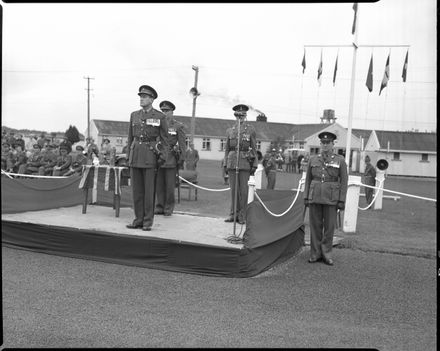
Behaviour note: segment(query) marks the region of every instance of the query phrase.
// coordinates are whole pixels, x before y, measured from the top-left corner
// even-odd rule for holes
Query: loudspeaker
[[[384,159],[379,159],[377,162],[376,166],[379,170],[383,170],[382,171],[387,169],[389,165],[387,161]]]

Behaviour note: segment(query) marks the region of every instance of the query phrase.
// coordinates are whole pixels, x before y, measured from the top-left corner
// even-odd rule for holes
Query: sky
[[[336,122],[348,128],[351,107],[352,128],[367,129],[436,131],[436,58],[437,46],[436,19],[437,9],[435,0],[383,0],[372,3],[358,3],[356,34],[351,34],[354,12],[352,3],[242,3],[158,3],[154,4],[96,3],[25,4],[1,3],[3,9],[2,56],[2,127],[64,132],[72,124],[82,133],[86,133],[88,113],[88,82],[90,82],[90,119],[128,121],[131,112],[140,109],[137,92],[140,85],[147,84],[155,88],[159,95],[152,105],[158,109],[161,100],[171,100],[176,106],[175,115],[192,116],[193,100],[189,93],[195,82],[194,66],[199,67],[197,87],[200,93],[196,101],[196,117],[234,119],[232,107],[240,102],[249,105],[248,120],[253,120],[262,111],[270,122],[301,124],[320,123],[325,109],[335,109]],[[369,92],[365,84],[371,55],[373,58],[373,92]],[[389,84],[379,93],[388,54],[390,58]],[[407,50],[408,54],[407,81],[403,82],[401,76]],[[319,86],[317,74],[322,52],[322,80]],[[332,80],[337,55],[338,67],[335,86]],[[305,52],[306,69],[300,66]]]

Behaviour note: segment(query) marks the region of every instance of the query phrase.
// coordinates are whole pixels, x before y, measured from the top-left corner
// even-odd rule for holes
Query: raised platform
[[[139,229],[129,229],[125,226],[133,220],[133,209],[126,207],[120,208],[120,217],[115,217],[111,206],[89,205],[86,215],[82,213],[82,190],[78,188],[79,179],[42,180],[16,179],[2,179],[2,244],[8,247],[64,256],[158,269],[205,275],[229,277],[247,277],[254,276],[295,255],[304,245],[303,206],[301,202],[296,203],[286,215],[281,218],[274,218],[267,213],[259,202],[255,201],[249,204],[246,216],[246,226],[236,225],[236,233],[244,240],[239,244],[233,244],[226,240],[233,232],[233,223],[224,223],[224,218],[210,217],[186,213],[175,213],[172,217],[155,216],[152,231],[146,232]],[[292,200],[292,193],[280,191],[260,191],[259,195],[267,207],[276,212],[280,212],[288,207]]]

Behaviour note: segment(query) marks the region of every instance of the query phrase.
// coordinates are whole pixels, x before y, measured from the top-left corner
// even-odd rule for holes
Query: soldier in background
[[[277,168],[276,155],[276,149],[272,148],[270,153],[266,154],[263,160],[263,165],[265,173],[267,180],[267,189],[274,189],[276,181]]]
[[[42,160],[43,156],[41,152],[41,148],[40,144],[36,143],[34,145],[30,155],[28,157],[26,164],[24,164],[20,165],[18,172],[20,174],[38,174],[40,166],[42,166]]]
[[[246,121],[247,112],[250,108],[242,103],[233,107],[234,115],[237,121],[235,125],[226,132],[227,136],[225,148],[225,156],[224,160],[229,176],[229,182],[231,190],[231,200],[230,215],[224,222],[232,222],[237,221],[241,224],[245,223],[246,212],[248,196],[248,182],[250,175],[253,175],[258,165],[256,143],[256,132],[253,126]],[[236,212],[234,215],[235,190],[237,187],[237,195]]]
[[[175,196],[176,178],[178,173],[178,169],[182,167],[185,159],[185,144],[186,136],[184,131],[185,127],[183,123],[176,121],[173,116],[176,107],[171,101],[162,101],[159,106],[161,111],[165,114],[165,116],[168,128],[168,136],[167,140],[169,149],[166,161],[158,170],[156,185],[157,186],[156,195],[155,214],[162,214],[165,216],[171,216],[174,210],[175,202]]]
[[[87,165],[87,158],[84,154],[84,147],[80,145],[77,145],[75,154],[72,155],[72,163],[70,167],[68,172],[65,173],[64,176],[69,176],[74,174],[81,175],[82,173],[83,165]]]
[[[111,141],[107,138],[104,138],[99,152],[99,161],[101,165],[109,165],[110,163],[111,154],[112,148],[110,142]]]
[[[94,139],[92,137],[88,137],[87,139],[86,137],[86,145],[85,150],[87,157],[87,162],[88,164],[92,164],[93,162],[94,155],[99,158],[99,151],[98,146],[94,143]]]
[[[13,151],[12,150],[11,161],[11,168],[12,166],[11,172],[17,173],[19,168],[21,165],[25,165],[27,161],[27,157],[26,153],[19,144],[16,144]]]
[[[185,154],[185,169],[188,170],[196,170],[197,164],[199,160],[199,155],[198,150],[194,149],[194,145],[193,142],[190,142]]]
[[[67,145],[63,145],[59,147],[59,150],[60,154],[58,157],[55,165],[53,168],[53,176],[64,176],[64,174],[68,172],[72,163],[72,157],[68,152],[68,147]]]
[[[372,186],[375,186],[376,182],[376,172],[375,168],[371,165],[370,161],[370,157],[367,155],[365,158],[365,165],[366,163],[364,174],[364,184]],[[374,189],[367,187],[365,187],[365,193],[367,204],[370,205],[373,199],[373,197]],[[372,209],[372,206],[370,206],[369,209]]]
[[[154,216],[155,184],[156,172],[160,165],[167,159],[168,145],[168,128],[165,116],[163,113],[153,108],[152,103],[158,96],[157,92],[151,86],[143,85],[139,88],[140,104],[142,109],[131,113],[128,134],[128,145],[129,145],[127,157],[130,170],[135,218],[132,223],[128,224],[127,228],[131,229],[140,228],[145,231],[151,231],[153,224]]]
[[[309,207],[310,239],[311,237],[309,262],[314,263],[322,260],[329,265],[333,265],[332,252],[333,240],[334,232],[336,227],[337,211],[345,209],[345,202],[347,190],[348,178],[347,166],[343,156],[333,153],[334,140],[336,140],[336,135],[330,132],[325,131],[318,135],[321,141],[321,153],[311,157],[307,165],[304,193],[304,205]]]
[[[58,155],[54,149],[54,147],[52,144],[48,144],[41,152],[42,156],[41,165],[39,168],[39,175],[52,175],[54,167],[57,163]]]
[[[12,153],[10,148],[10,144],[6,141],[2,141],[1,163],[1,169],[8,172],[12,171],[12,163],[11,159]]]

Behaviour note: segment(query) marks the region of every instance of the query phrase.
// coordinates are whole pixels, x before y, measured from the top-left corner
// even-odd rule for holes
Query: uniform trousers
[[[372,202],[374,189],[367,187],[365,187],[365,193],[367,204],[370,204]],[[365,184],[368,185],[375,186],[375,182],[371,182],[367,180],[366,179]]]
[[[273,189],[275,188],[276,178],[276,170],[270,170],[270,171],[266,173],[267,181],[267,189]]]
[[[314,204],[310,204],[309,207],[310,242],[310,258],[314,260],[322,257],[328,260],[331,258],[331,254],[333,243],[334,232],[336,227],[337,213],[337,209],[336,205]]]
[[[155,173],[154,168],[142,168],[130,167],[131,182],[132,188],[134,212],[135,216],[134,224],[137,225],[143,224],[144,227],[150,227],[153,225],[154,211],[154,181]]]
[[[175,206],[175,197],[176,175],[176,168],[174,167],[172,168],[159,168],[157,177],[156,186],[156,203],[155,210],[159,212],[168,214],[172,214]]]
[[[238,175],[238,184],[236,184],[236,169],[228,169],[229,178],[229,182],[231,190],[231,205],[230,216],[233,217],[234,215],[234,204],[235,190],[236,186],[238,187],[237,192],[237,212],[236,216],[240,221],[240,219],[245,220],[246,216],[246,211],[248,196],[248,183],[250,175],[250,170],[239,170]]]

